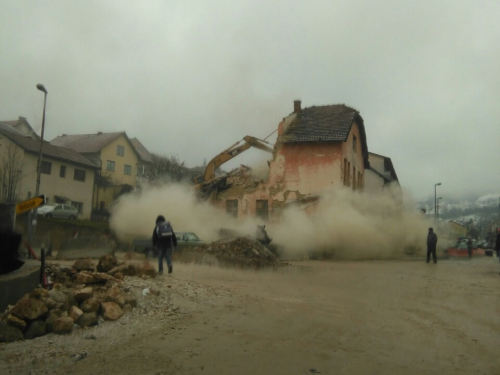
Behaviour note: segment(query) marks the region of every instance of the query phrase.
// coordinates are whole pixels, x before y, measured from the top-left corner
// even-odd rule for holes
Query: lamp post
[[[436,194],[437,190],[437,186],[439,186],[442,184],[440,183],[436,183],[435,186],[435,202],[434,211],[435,219],[437,219],[437,215],[436,211],[437,205],[437,199]]]
[[[44,93],[44,98],[43,115],[42,120],[41,137],[40,142],[39,155],[37,165],[37,175],[36,180],[35,197],[39,196],[40,183],[41,173],[42,151],[43,142],[44,134],[45,121],[46,105],[47,95],[48,93],[46,89],[43,84],[36,84],[36,88]],[[32,224],[35,223],[36,225],[37,211],[36,207],[33,212],[35,218],[32,220]],[[32,233],[34,233],[34,229]]]
[[[441,198],[443,197],[439,197],[437,198],[436,213],[436,218],[439,219],[439,200],[443,199]]]

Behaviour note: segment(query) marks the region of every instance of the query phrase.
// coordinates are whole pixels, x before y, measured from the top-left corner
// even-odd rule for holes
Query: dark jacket
[[[427,238],[427,245],[436,246],[438,239],[436,233],[432,232],[429,232]]]
[[[159,223],[166,220],[159,220],[161,221],[157,221],[157,224],[154,229],[152,238],[153,246],[159,249],[168,249],[172,247],[176,247],[177,245],[177,239],[174,231],[172,227],[172,237],[170,238],[163,238],[159,237],[157,232],[158,224]]]
[[[497,233],[496,242],[496,250],[499,251],[500,251],[500,232]]]

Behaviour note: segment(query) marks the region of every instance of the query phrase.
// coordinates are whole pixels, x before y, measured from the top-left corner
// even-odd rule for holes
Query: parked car
[[[203,246],[205,244],[195,233],[191,232],[176,232],[177,246],[174,251],[181,251],[186,248],[199,247]],[[147,239],[137,239],[133,240],[132,251],[145,254],[146,258],[158,257],[157,249],[153,247],[152,243],[152,239],[151,237]]]
[[[477,247],[483,249],[492,249],[493,247],[493,243],[486,240],[481,240],[483,241],[478,242]]]
[[[46,204],[39,208],[38,207],[37,213],[39,216],[43,216],[47,218],[63,218],[65,219],[74,220],[78,218],[78,210],[77,208],[67,204],[52,203],[50,204]]]

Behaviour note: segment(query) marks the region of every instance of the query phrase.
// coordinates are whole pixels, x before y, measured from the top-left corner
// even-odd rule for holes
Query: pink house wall
[[[256,200],[267,199],[271,219],[280,214],[280,207],[287,203],[310,196],[316,196],[326,189],[337,186],[345,185],[344,180],[344,159],[349,160],[351,167],[350,180],[347,185],[352,187],[353,173],[353,166],[364,176],[364,161],[360,134],[358,125],[354,123],[351,128],[348,138],[345,142],[313,142],[279,143],[279,137],[283,131],[283,121],[278,127],[278,142],[273,160],[270,162],[269,177],[267,182],[260,183],[256,188],[248,189],[241,187],[232,188],[220,195],[218,205],[225,210],[226,206],[225,201],[229,199],[238,199],[238,217],[256,216]],[[356,149],[353,148],[353,136],[356,136]]]

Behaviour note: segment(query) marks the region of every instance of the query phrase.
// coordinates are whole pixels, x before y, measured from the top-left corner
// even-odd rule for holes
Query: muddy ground
[[[497,258],[480,257],[470,260],[444,260],[435,265],[419,261],[325,262],[314,261],[296,262],[277,271],[248,271],[196,265],[174,264],[174,274],[146,280],[127,277],[125,282],[138,296],[140,306],[117,322],[105,322],[94,328],[82,329],[68,336],[47,335],[33,340],[0,345],[0,374],[7,374],[320,374],[500,374],[500,266]],[[142,295],[142,289],[155,285],[161,290],[160,296]]]

